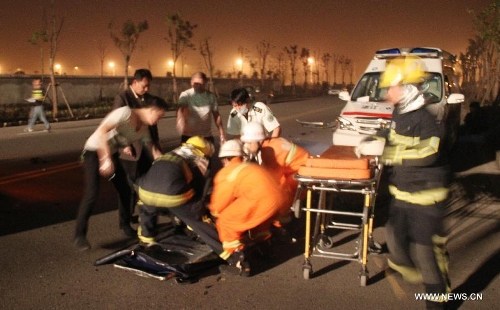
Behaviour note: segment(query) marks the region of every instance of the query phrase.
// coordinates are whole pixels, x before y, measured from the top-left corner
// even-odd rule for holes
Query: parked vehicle
[[[429,76],[425,81],[427,89],[424,95],[427,102],[426,108],[435,116],[437,122],[445,122],[447,133],[445,144],[449,147],[455,142],[460,124],[460,117],[461,105],[464,101],[464,97],[459,86],[459,77],[457,71],[456,57],[450,53],[437,48],[429,47],[417,47],[413,48],[394,48],[378,50],[350,95],[346,90],[339,93],[339,98],[347,102],[336,121],[336,128],[333,134],[333,145],[340,145],[357,146],[366,136],[376,134],[377,130],[389,126],[391,121],[393,106],[384,100],[388,88],[378,88],[379,80],[385,69],[386,63],[395,57],[412,55],[420,57]]]
[[[263,90],[260,86],[246,85],[248,86],[242,86],[246,89],[250,96],[252,101],[257,102],[262,102],[268,105],[273,103],[274,93],[271,91],[267,91]]]
[[[343,90],[339,89],[329,89],[328,92],[329,95],[339,95],[339,93]]]

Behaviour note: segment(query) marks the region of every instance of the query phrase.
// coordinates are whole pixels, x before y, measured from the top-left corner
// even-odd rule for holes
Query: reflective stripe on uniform
[[[411,193],[399,190],[398,188],[393,185],[389,185],[389,191],[396,199],[410,203],[415,204],[423,205],[425,206],[434,204],[443,201],[448,197],[449,189],[442,187],[424,190]]]
[[[157,207],[176,207],[185,203],[191,199],[195,194],[193,188],[184,193],[177,195],[169,195],[152,192],[146,190],[140,187],[138,194],[142,202],[147,205]]]
[[[295,156],[297,148],[295,144],[293,143],[292,142],[290,150],[286,158],[285,162],[288,166],[290,164]]]
[[[228,250],[232,253],[231,249],[233,249],[235,250],[243,246],[243,243],[239,240],[234,240],[232,241],[224,241],[222,244],[223,248],[225,251]]]
[[[230,173],[227,179],[230,182],[234,181],[237,177],[239,173],[243,168],[247,167],[250,163],[246,162],[240,165]]]

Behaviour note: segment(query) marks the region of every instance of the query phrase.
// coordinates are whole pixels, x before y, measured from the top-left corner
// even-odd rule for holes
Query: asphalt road
[[[130,272],[117,269],[110,265],[94,267],[94,261],[135,242],[121,236],[117,228],[116,195],[108,182],[104,182],[96,213],[90,220],[89,239],[93,246],[91,251],[82,253],[74,252],[71,243],[76,209],[82,190],[81,168],[76,162],[86,137],[95,129],[99,120],[82,121],[53,124],[53,133],[24,134],[21,126],[0,129],[0,265],[2,269],[0,280],[0,302],[2,309],[215,309],[424,309],[424,302],[415,300],[415,293],[423,293],[423,286],[405,283],[399,276],[386,270],[386,254],[369,256],[368,265],[370,278],[366,287],[359,287],[358,274],[361,266],[357,263],[312,257],[313,273],[310,280],[303,279],[304,237],[293,244],[276,246],[276,260],[259,262],[255,269],[257,274],[249,278],[233,277],[219,274],[216,268],[208,270],[195,284],[181,285],[172,280],[164,281],[140,277]],[[452,189],[453,193],[446,222],[449,232],[450,271],[453,291],[479,300],[455,301],[453,305],[462,309],[496,309],[500,291],[498,275],[500,271],[500,226],[498,184],[500,173],[494,163],[484,162],[455,180]],[[332,120],[343,105],[335,96],[302,101],[277,103],[271,106],[283,125],[285,137],[308,148],[312,154],[319,154],[331,144],[331,129],[302,128],[294,119],[314,121]],[[178,138],[174,130],[173,114],[168,114],[159,125],[163,144],[167,150],[177,145]],[[386,198],[382,192],[377,202],[375,239],[384,245],[385,239],[383,223],[387,208]],[[224,106],[221,112],[225,122],[229,108]],[[461,152],[458,157],[465,158]]]

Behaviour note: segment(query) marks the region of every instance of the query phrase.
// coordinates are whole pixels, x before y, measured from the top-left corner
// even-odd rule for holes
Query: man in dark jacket
[[[156,98],[148,93],[152,77],[150,70],[146,69],[139,69],[135,71],[133,79],[131,83],[126,89],[122,91],[114,98],[113,110],[124,106],[128,106],[133,109],[143,107],[150,99],[163,100],[160,98]],[[140,144],[136,143],[120,150],[120,162],[127,174],[132,191],[132,204],[129,209],[132,215],[134,212],[134,208],[137,197],[132,187],[137,178],[147,172],[152,163],[152,157]],[[150,135],[153,143],[157,149],[161,150],[157,125],[149,126]],[[128,228],[124,233],[130,236],[135,236],[136,232]]]

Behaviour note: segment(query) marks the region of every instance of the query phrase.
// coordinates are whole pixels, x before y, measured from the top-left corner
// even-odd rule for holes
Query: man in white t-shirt
[[[227,133],[233,138],[239,138],[240,135],[245,125],[251,122],[257,122],[262,124],[271,137],[279,137],[281,132],[280,124],[269,107],[265,104],[261,102],[250,102],[250,96],[245,88],[239,88],[232,91],[231,96],[231,103],[233,107],[228,118],[227,129]]]
[[[196,136],[201,136],[213,143],[215,143],[211,130],[212,126],[212,116],[219,131],[221,145],[225,140],[225,134],[220,113],[219,113],[217,100],[214,94],[208,90],[206,90],[207,78],[205,74],[201,72],[196,72],[191,79],[191,88],[181,93],[178,103],[179,107],[177,111],[177,128],[181,136],[181,142],[184,143],[191,137]]]

